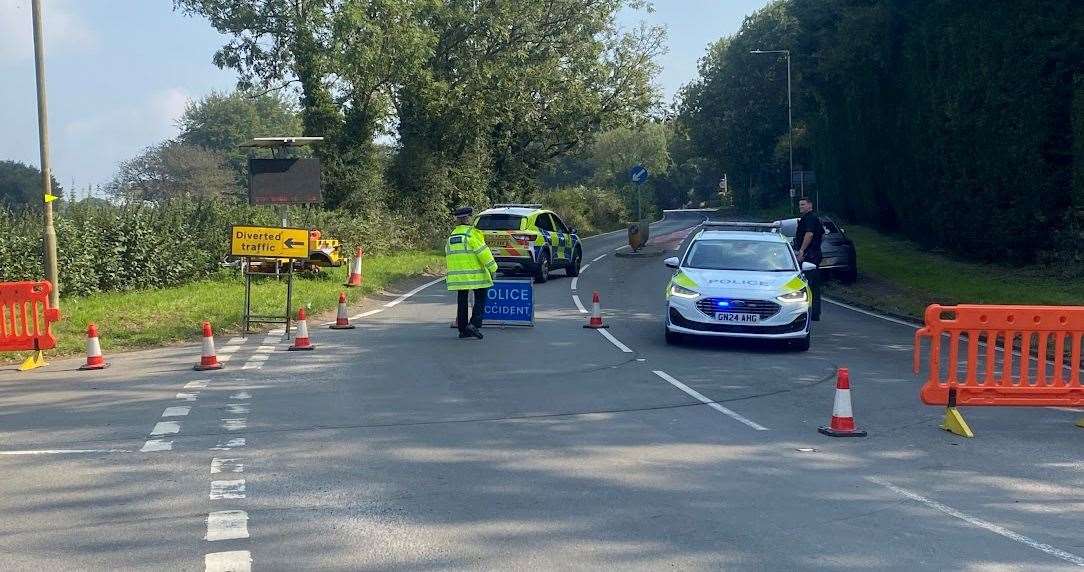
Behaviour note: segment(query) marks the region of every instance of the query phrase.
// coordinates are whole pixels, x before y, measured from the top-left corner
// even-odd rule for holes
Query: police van
[[[800,351],[809,350],[811,340],[811,289],[802,271],[816,270],[813,264],[799,264],[790,244],[778,231],[778,224],[708,222],[692,239],[683,256],[669,258],[663,263],[676,271],[666,288],[666,342],[676,343],[686,336],[715,336],[779,340]]]
[[[506,272],[522,272],[532,274],[536,282],[543,283],[549,279],[551,270],[563,268],[568,276],[578,276],[582,261],[582,246],[575,230],[566,225],[556,213],[542,208],[541,204],[499,204],[479,214],[473,225],[484,235],[484,239],[500,269]]]

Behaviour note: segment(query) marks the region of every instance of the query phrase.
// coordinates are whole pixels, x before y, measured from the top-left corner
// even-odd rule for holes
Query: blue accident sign
[[[647,169],[642,164],[638,164],[630,170],[630,178],[633,183],[641,183],[645,182],[648,178],[649,174]]]
[[[494,285],[488,290],[484,314],[484,323],[488,324],[533,326],[533,279],[501,279],[494,281]]]

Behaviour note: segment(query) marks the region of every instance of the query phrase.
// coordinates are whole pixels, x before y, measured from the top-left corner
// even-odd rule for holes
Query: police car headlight
[[[808,302],[808,296],[805,289],[803,289],[778,296],[777,299],[784,302]]]
[[[699,297],[699,293],[697,291],[687,288],[681,286],[676,284],[672,284],[670,291],[672,295],[687,298],[695,298]]]

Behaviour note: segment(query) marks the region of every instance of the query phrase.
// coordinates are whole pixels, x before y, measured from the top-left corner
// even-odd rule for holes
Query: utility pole
[[[789,164],[788,182],[790,198],[792,205],[792,209],[794,204],[795,190],[793,186],[793,175],[794,171],[793,156],[793,138],[792,105],[791,70],[791,59],[790,50],[753,50],[749,53],[756,54],[784,54],[787,62],[787,93],[788,115],[788,142]]]
[[[53,286],[50,295],[50,303],[53,308],[59,308],[59,292],[56,232],[53,223],[53,215],[51,185],[51,172],[48,139],[48,124],[44,66],[44,41],[42,25],[42,13],[41,0],[32,0],[32,10],[37,96],[41,171],[44,226],[44,261],[45,277]]]

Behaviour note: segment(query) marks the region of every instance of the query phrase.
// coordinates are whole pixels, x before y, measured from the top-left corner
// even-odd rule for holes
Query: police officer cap
[[[472,207],[467,206],[463,206],[456,209],[452,214],[456,217],[464,217],[472,215],[474,211]]]

